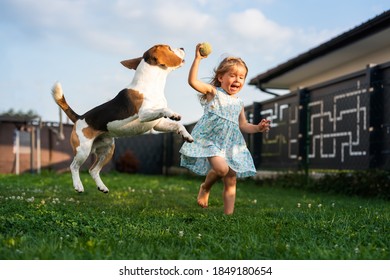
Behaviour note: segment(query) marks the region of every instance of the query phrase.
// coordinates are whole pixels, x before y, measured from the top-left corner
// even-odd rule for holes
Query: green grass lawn
[[[174,177],[133,175],[112,173],[101,176],[110,190],[109,195],[99,192],[88,174],[81,174],[86,192],[79,194],[73,191],[70,174],[46,173],[42,175],[0,175],[0,259],[204,259],[269,259],[273,260],[312,259],[390,259],[390,203],[386,201],[306,192],[302,190],[260,186],[251,180],[239,181],[235,213],[232,217],[223,215],[222,184],[217,184],[212,191],[208,209],[202,209],[196,205],[196,198],[201,179],[197,177]]]

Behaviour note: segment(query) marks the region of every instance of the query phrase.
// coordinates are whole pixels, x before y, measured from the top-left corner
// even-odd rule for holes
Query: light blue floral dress
[[[180,150],[181,156],[181,165],[200,175],[206,175],[210,169],[210,165],[207,158],[214,156],[219,156],[225,158],[230,168],[236,172],[238,178],[245,177],[254,176],[256,171],[251,154],[247,148],[246,143],[239,128],[239,115],[244,105],[242,100],[238,98],[228,95],[222,88],[217,88],[217,92],[213,100],[204,103],[204,114],[197,123],[191,133],[194,139],[194,143],[184,143]]]

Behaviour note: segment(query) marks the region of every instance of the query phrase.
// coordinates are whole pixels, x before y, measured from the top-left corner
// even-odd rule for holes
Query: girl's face
[[[231,68],[230,70],[223,74],[218,77],[218,79],[221,84],[221,88],[225,90],[229,95],[234,95],[238,93],[242,88],[244,85],[247,72],[246,68],[244,66],[240,65],[236,65],[236,66]]]

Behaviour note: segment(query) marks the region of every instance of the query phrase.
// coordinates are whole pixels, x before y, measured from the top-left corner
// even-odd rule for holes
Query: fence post
[[[369,138],[369,153],[370,157],[369,168],[375,168],[379,167],[382,163],[382,159],[381,155],[383,143],[383,130],[382,132],[383,120],[384,109],[383,102],[383,90],[379,81],[381,81],[381,73],[376,65],[372,64],[367,65],[366,69],[367,89],[370,94],[370,101],[369,124],[369,129],[370,133]]]
[[[31,125],[30,130],[30,173],[35,173],[35,164],[36,140],[36,130],[34,125]]]
[[[163,163],[162,170],[162,174],[164,175],[168,175],[169,173],[169,169],[172,165],[173,159],[173,143],[174,139],[172,131],[168,133],[164,133],[163,136],[163,154],[162,165]]]
[[[298,158],[300,162],[299,165],[299,169],[304,169],[306,176],[308,176],[309,165],[309,161],[310,139],[308,133],[309,133],[310,119],[310,111],[308,107],[310,100],[310,92],[305,88],[298,88],[299,108],[299,153]]]
[[[261,164],[263,139],[262,133],[257,133],[253,135],[253,158],[255,165],[255,166],[258,170]],[[262,116],[261,117],[262,104],[258,102],[254,102],[253,105],[254,106],[253,113],[253,122],[254,124],[258,124],[261,120]]]

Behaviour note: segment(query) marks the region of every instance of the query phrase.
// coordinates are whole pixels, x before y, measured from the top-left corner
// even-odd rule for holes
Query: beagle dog
[[[167,45],[155,45],[144,53],[142,57],[127,60],[120,62],[127,68],[137,70],[129,86],[121,91],[111,100],[94,108],[82,115],[76,114],[66,101],[60,84],[56,83],[51,91],[55,101],[74,124],[70,140],[75,155],[70,167],[74,187],[77,192],[83,192],[84,188],[79,176],[79,169],[92,152],[96,155],[95,161],[89,171],[99,190],[105,193],[110,192],[100,177],[100,171],[112,158],[115,146],[114,138],[119,137],[140,135],[152,129],[163,132],[176,132],[182,136],[185,141],[193,143],[193,139],[182,124],[175,122],[180,120],[181,116],[167,107],[167,101],[164,95],[164,91],[167,75],[172,71],[183,65],[185,53],[182,48],[173,49]]]

